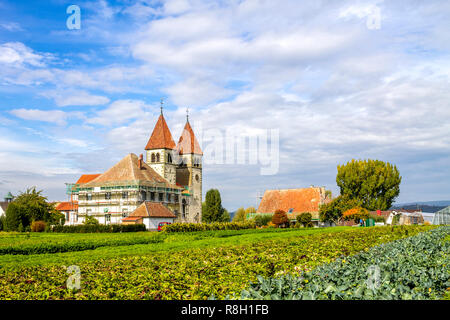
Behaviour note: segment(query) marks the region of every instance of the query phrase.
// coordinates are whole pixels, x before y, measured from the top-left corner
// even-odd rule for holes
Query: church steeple
[[[161,109],[161,115],[160,115],[149,140],[144,150],[161,149],[175,149],[175,143],[173,139],[170,131],[164,117],[162,113],[162,106]]]
[[[203,155],[201,148],[198,142],[191,126],[189,122],[188,115],[187,113],[187,118],[186,123],[181,136],[180,137],[176,148],[179,152],[180,156],[182,154],[194,154]]]

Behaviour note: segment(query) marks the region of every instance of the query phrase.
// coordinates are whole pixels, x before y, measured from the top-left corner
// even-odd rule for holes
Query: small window
[[[160,202],[164,201],[164,194],[163,193],[159,193],[159,200]]]
[[[155,161],[155,155],[156,154],[152,153],[151,158],[151,162],[154,163]]]
[[[111,215],[110,214],[106,214],[105,217],[105,221],[106,223],[110,223],[111,221]]]
[[[150,199],[151,201],[155,201],[155,192],[150,192]]]
[[[87,195],[87,201],[91,201],[92,199],[92,195],[93,194],[89,193]]]
[[[123,191],[122,194],[122,199],[127,200],[128,198],[128,192],[127,191]]]
[[[175,202],[178,203],[179,202],[179,198],[178,194],[175,194]]]
[[[128,216],[128,209],[126,208],[125,207],[122,211],[122,217],[124,218]]]
[[[168,153],[168,163],[172,163],[173,162],[171,153]]]
[[[158,152],[156,155],[156,162],[160,162],[160,155]]]
[[[111,198],[111,192],[106,192],[105,195],[105,200],[110,200]]]
[[[87,209],[86,211],[86,215],[90,216],[91,214],[92,216],[92,210],[91,209]]]
[[[195,177],[195,179],[198,183],[200,179],[198,173]]]

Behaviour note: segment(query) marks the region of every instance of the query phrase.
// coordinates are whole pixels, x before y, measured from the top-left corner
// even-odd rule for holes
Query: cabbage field
[[[0,233],[0,299],[237,299],[442,299],[449,285],[448,242],[450,227],[422,226],[398,226],[361,228],[344,227],[324,228],[223,230],[178,233],[150,232],[98,234],[10,233]],[[374,292],[367,291],[364,285],[368,277],[367,269],[374,265],[379,267],[381,276],[380,283]],[[79,270],[79,288],[70,287],[73,265]],[[415,270],[413,275],[406,270]]]

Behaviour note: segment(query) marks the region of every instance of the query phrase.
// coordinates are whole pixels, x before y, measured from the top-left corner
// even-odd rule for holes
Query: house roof
[[[59,211],[74,211],[78,210],[78,204],[75,204],[71,202],[61,202],[54,208]]]
[[[93,180],[102,174],[84,174],[77,180],[76,184],[82,184],[87,183]]]
[[[126,156],[107,171],[91,181],[83,185],[84,188],[92,187],[128,183],[137,183],[163,186],[168,188],[181,189],[181,188],[175,185],[171,184],[157,173],[147,164],[139,159],[135,154],[131,153]],[[141,163],[141,166],[138,164]]]
[[[284,211],[287,213],[292,213],[297,214],[307,212],[314,214],[318,213],[320,205],[326,203],[331,200],[325,196],[325,189],[318,187],[309,187],[311,188],[276,190],[266,190],[256,213],[272,213],[279,209]]]
[[[164,116],[161,114],[159,117],[147,144],[144,150],[159,149],[175,149],[175,143],[173,139],[170,131],[165,120]]]
[[[4,213],[5,211],[6,213],[7,208],[9,204],[8,202],[0,202],[0,206]]]
[[[180,137],[176,148],[180,155],[181,154],[197,154],[202,155],[203,153],[197,140],[194,133],[192,128],[190,125],[189,121],[187,121],[184,128],[181,136]]]
[[[176,215],[166,207],[160,203],[151,202],[149,201],[145,201],[137,208],[131,213],[129,217],[145,217],[158,218],[162,217],[167,218],[176,218]]]

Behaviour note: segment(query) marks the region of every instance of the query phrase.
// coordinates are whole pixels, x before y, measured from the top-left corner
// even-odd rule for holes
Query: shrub
[[[344,220],[353,220],[356,222],[360,220],[361,219],[365,219],[369,218],[369,214],[367,209],[360,207],[354,207],[354,208],[347,210],[343,213]]]
[[[255,222],[251,221],[245,222],[225,222],[203,223],[175,223],[163,226],[163,231],[168,233],[175,232],[188,232],[203,231],[226,230],[235,230],[256,228]]]
[[[255,216],[254,219],[256,226],[260,227],[265,226],[270,222],[272,221],[272,216],[267,214],[259,214]]]
[[[278,227],[286,225],[289,221],[288,217],[285,211],[281,210],[276,210],[273,216],[272,217],[272,223]]]
[[[34,232],[41,232],[45,231],[46,227],[46,223],[43,221],[33,221],[31,225],[31,231]]]
[[[90,215],[86,216],[84,221],[83,224],[86,225],[99,225],[99,221],[93,216],[88,216]]]
[[[84,224],[82,225],[64,226],[58,225],[54,226],[51,230],[52,232],[61,233],[107,233],[128,232],[133,232],[146,231],[146,228],[144,224],[124,225],[119,224],[105,225]]]
[[[308,212],[306,212],[297,216],[297,222],[301,224],[305,227],[312,227],[312,214]]]

